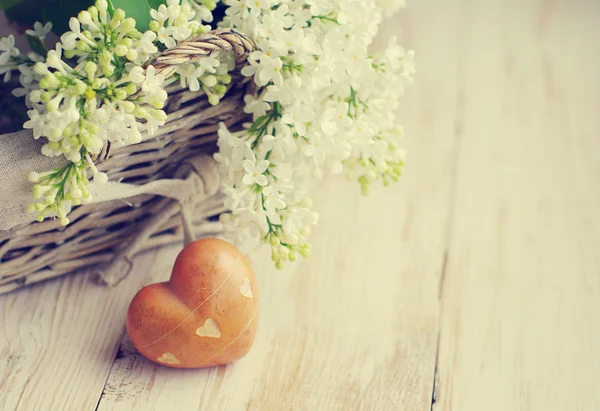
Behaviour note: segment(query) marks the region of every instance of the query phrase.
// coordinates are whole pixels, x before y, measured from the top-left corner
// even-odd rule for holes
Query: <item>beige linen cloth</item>
[[[41,154],[42,142],[34,139],[31,130],[26,130],[15,133],[0,135],[0,230],[7,230],[15,226],[35,220],[35,215],[27,212],[26,206],[33,201],[32,194],[32,185],[27,179],[28,173],[32,171],[45,171],[57,168],[65,164],[64,157],[50,158]],[[143,194],[152,194],[172,198],[181,203],[189,202],[204,195],[213,195],[218,189],[218,172],[212,158],[202,155],[188,162],[196,172],[193,177],[182,180],[158,180],[141,186],[122,183],[112,182],[99,186],[91,182],[89,188],[95,203],[131,197]]]

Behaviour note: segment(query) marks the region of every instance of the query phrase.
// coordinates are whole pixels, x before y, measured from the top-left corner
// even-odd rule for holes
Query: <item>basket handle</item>
[[[187,40],[180,43],[174,47],[163,52],[149,64],[155,67],[157,73],[162,75],[167,78],[174,74],[179,66],[198,61],[209,56],[215,51],[221,51],[232,52],[236,57],[237,64],[243,63],[249,54],[255,51],[256,47],[254,42],[246,35],[232,29],[219,28],[219,29],[195,36]]]

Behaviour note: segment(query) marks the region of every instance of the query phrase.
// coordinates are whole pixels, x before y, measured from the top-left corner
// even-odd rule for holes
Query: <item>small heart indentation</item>
[[[173,354],[169,352],[167,352],[157,359],[158,361],[166,364],[170,364],[175,365],[180,363],[176,356]]]
[[[253,298],[253,294],[250,281],[248,277],[245,277],[243,284],[240,287],[240,291],[242,295],[248,298]]]
[[[196,334],[201,337],[221,338],[221,330],[213,319],[210,318],[206,320],[204,325],[200,327],[196,330]]]

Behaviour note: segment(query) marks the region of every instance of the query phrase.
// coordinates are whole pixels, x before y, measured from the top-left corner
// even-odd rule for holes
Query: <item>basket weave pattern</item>
[[[56,219],[22,225],[7,231],[0,232],[0,295],[32,283],[59,276],[87,266],[111,262],[120,249],[135,241],[141,242],[133,250],[137,252],[180,241],[183,235],[178,207],[173,200],[153,195],[141,195],[133,198],[80,206],[69,215],[72,224],[63,228]],[[243,110],[246,85],[239,76],[232,84],[225,98],[216,106],[211,106],[204,92],[192,92],[175,85],[166,88],[169,95],[165,108],[169,118],[153,137],[135,145],[113,149],[104,153],[98,168],[108,174],[110,180],[139,185],[162,179],[184,178],[189,169],[181,166],[189,159],[203,153],[211,155],[216,149],[217,131],[221,122],[234,129],[239,128],[246,117]],[[151,63],[158,73],[170,78],[180,65],[196,61],[217,51],[233,52],[239,64],[244,62],[248,53],[254,50],[254,44],[243,34],[230,30],[219,29],[190,39],[163,53]],[[198,173],[206,185],[201,201],[197,204],[193,222],[195,235],[217,233],[221,225],[213,218],[224,211],[222,198],[218,192],[218,175],[212,159]],[[143,242],[135,238],[141,234],[146,236]]]

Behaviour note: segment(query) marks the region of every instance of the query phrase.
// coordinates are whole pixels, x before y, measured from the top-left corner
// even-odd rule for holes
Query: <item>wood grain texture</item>
[[[600,227],[597,216],[600,205],[600,114],[600,58],[597,40],[600,36],[600,3],[592,0],[463,2],[466,18],[464,29],[464,95],[460,117],[460,145],[448,259],[443,294],[436,411],[577,410],[600,410],[600,332],[598,317],[600,310]]]
[[[333,176],[322,183],[315,197],[316,208],[321,211],[320,225],[312,235],[315,251],[310,259],[282,272],[275,272],[266,254],[255,258],[261,294],[261,312],[257,340],[249,356],[230,366],[195,372],[169,370],[150,363],[133,351],[125,338],[97,410],[186,410],[430,410],[438,335],[438,289],[444,255],[451,186],[449,173],[454,157],[453,132],[457,94],[456,82],[434,76],[438,69],[429,61],[444,60],[450,78],[457,75],[455,50],[458,39],[439,30],[441,23],[447,20],[457,24],[458,12],[449,8],[432,19],[425,18],[436,8],[433,1],[424,1],[419,8],[408,12],[400,26],[409,30],[399,33],[398,25],[388,24],[384,35],[399,34],[413,47],[419,49],[426,81],[421,81],[409,92],[402,119],[408,131],[419,129],[419,135],[406,142],[411,153],[410,172],[398,186],[385,189],[377,188],[368,199],[361,197],[355,184]],[[165,250],[159,258],[174,258],[175,250]],[[419,21],[419,25],[410,24],[411,19]]]
[[[312,236],[315,251],[311,259],[276,273],[265,254],[253,256],[261,292],[261,312],[257,340],[250,354],[233,365],[198,371],[160,368],[137,354],[123,332],[125,308],[142,284],[167,278],[179,248],[171,247],[137,259],[137,271],[116,290],[105,290],[89,283],[80,275],[40,285],[0,298],[3,333],[0,337],[0,410],[140,410],[246,410],[555,411],[600,409],[600,333],[597,319],[600,307],[600,226],[596,217],[600,204],[600,76],[597,40],[600,36],[600,3],[593,0],[516,1],[468,0],[419,0],[383,27],[383,37],[394,34],[417,51],[418,75],[404,102],[400,118],[407,131],[408,173],[397,186],[374,190],[369,198],[360,197],[357,186],[338,177],[327,177],[317,188],[314,201],[322,220]]]
[[[138,275],[131,276],[123,287],[112,290],[94,285],[86,275],[78,275],[38,285],[0,297],[0,317],[2,321],[2,331],[0,335],[0,410],[93,410],[99,400],[122,335],[127,305],[137,289],[144,283],[143,273],[160,267],[151,254],[138,259]]]

